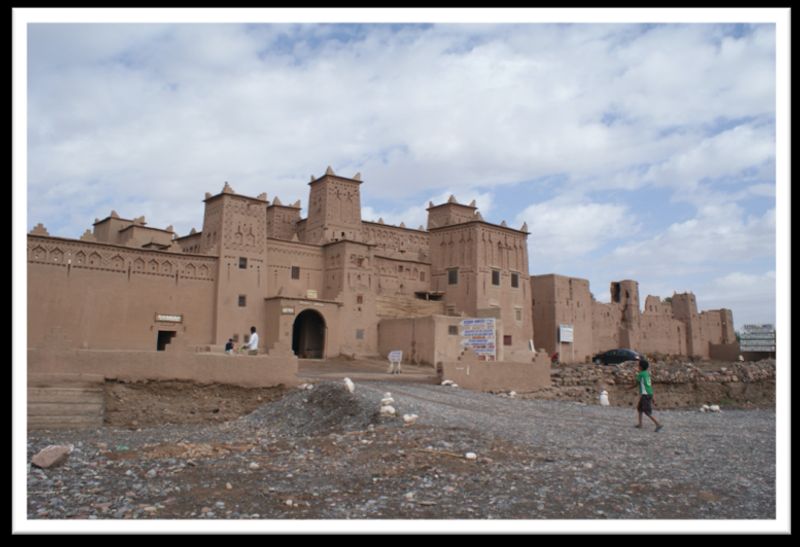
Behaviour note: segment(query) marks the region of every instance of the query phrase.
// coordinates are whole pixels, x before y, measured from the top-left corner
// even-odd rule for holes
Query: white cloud
[[[643,179],[629,175],[641,165],[656,164],[651,173],[663,184],[680,186],[701,176],[718,176],[769,158],[773,144],[760,128],[743,127],[709,139],[699,128],[723,117],[772,114],[771,43],[772,27],[760,27],[737,38],[721,36],[717,27],[706,25],[667,25],[646,31],[635,25],[520,25],[407,27],[308,25],[39,25],[31,32],[29,104],[30,186],[35,193],[55,184],[77,185],[96,178],[124,200],[145,189],[154,199],[175,199],[189,204],[228,179],[241,193],[274,193],[305,200],[304,180],[329,164],[360,172],[387,197],[403,198],[454,186],[483,187],[569,172],[572,179],[599,187],[639,187]],[[664,138],[659,131],[682,123],[688,127]],[[32,220],[41,220],[38,206],[31,205]]]
[[[560,197],[549,201],[528,206],[517,218],[517,222],[527,222],[529,231],[529,254],[531,258],[532,272],[543,273],[554,271],[576,258],[585,255],[614,240],[631,235],[639,229],[637,218],[625,204],[595,203],[581,198]]]
[[[697,216],[688,220],[671,224],[667,229],[648,239],[619,246],[612,252],[612,259],[637,264],[640,271],[655,271],[667,267],[673,276],[716,269],[728,264],[775,256],[775,210],[771,209],[760,215],[746,215],[742,208],[734,204],[723,204],[709,203],[699,208]]]
[[[745,324],[775,323],[776,279],[776,271],[768,271],[763,273],[753,274],[738,272],[732,272],[717,278],[700,288],[697,294],[698,306],[709,309],[726,308],[734,310],[734,323],[737,330]]]
[[[501,220],[492,221],[490,216],[492,209],[493,197],[491,193],[462,189],[457,191],[447,191],[432,196],[423,202],[401,210],[378,210],[368,205],[362,205],[362,219],[368,221],[377,221],[382,218],[386,224],[397,225],[403,223],[409,228],[427,227],[427,209],[430,203],[437,205],[447,202],[451,195],[455,196],[458,202],[462,204],[469,204],[474,200],[477,208],[485,220],[499,224]]]

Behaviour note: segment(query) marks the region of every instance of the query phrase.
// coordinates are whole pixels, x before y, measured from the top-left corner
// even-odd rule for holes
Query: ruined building
[[[673,295],[671,305],[649,297],[640,313],[636,281],[613,283],[611,304],[600,304],[591,299],[587,281],[556,276],[529,277],[526,226],[517,229],[483,220],[474,203],[461,204],[452,195],[446,203],[429,205],[427,227],[411,228],[361,219],[361,176],[342,177],[329,168],[324,175],[310,180],[307,218],[301,218],[301,203],[285,204],[264,194],[254,197],[237,194],[227,182],[219,193],[205,195],[202,230],[178,237],[171,226],[164,229],[147,226],[144,217],[124,220],[115,212],[97,221],[79,240],[51,236],[41,224],[28,233],[28,346],[37,349],[56,330],[65,347],[79,349],[168,350],[222,346],[231,337],[241,343],[247,340],[251,326],[257,326],[261,351],[290,347],[297,356],[309,358],[384,355],[391,349],[403,349],[406,361],[434,364],[456,358],[462,350],[459,328],[464,318],[491,318],[496,326],[496,360],[531,362],[531,345],[557,352],[556,329],[561,322],[574,325],[575,339],[563,356],[579,362],[594,352],[621,346],[642,350],[709,357],[714,346],[734,341],[730,311],[697,313],[693,295]]]
[[[692,293],[674,294],[663,301],[657,296],[647,296],[643,310],[640,308],[638,282],[630,280],[611,282],[610,303],[597,302],[589,290],[588,280],[551,274],[531,277],[531,286],[535,344],[551,353],[558,351],[563,362],[586,362],[596,353],[615,348],[630,348],[646,354],[682,355],[702,358],[736,359],[739,350],[734,333],[732,311],[727,309],[711,310],[698,313],[695,297]],[[571,327],[572,341],[563,343],[559,340],[559,328],[563,324]]]

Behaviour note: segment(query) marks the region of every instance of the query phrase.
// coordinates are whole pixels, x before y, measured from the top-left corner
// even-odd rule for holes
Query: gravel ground
[[[112,427],[81,431],[32,431],[28,438],[28,463],[34,454],[49,444],[73,444],[75,448],[65,464],[45,470],[28,465],[28,519],[771,519],[775,519],[775,410],[737,410],[711,414],[685,410],[655,411],[665,428],[656,434],[649,422],[644,429],[634,429],[635,414],[629,409],[550,400],[525,400],[425,384],[359,382],[351,395],[341,382],[324,382],[309,390],[293,390],[281,399],[264,404],[247,416],[221,424],[171,425],[134,430]],[[383,393],[391,392],[398,417],[388,419],[378,414]],[[418,414],[416,424],[405,425],[400,415]]]

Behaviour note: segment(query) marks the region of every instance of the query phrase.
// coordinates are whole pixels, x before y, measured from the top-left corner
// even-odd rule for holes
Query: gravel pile
[[[326,382],[314,385],[309,389],[303,389],[292,392],[273,404],[263,406],[240,420],[245,425],[267,428],[273,434],[285,437],[304,437],[328,434],[334,432],[344,432],[364,430],[373,425],[386,422],[387,418],[382,418],[379,413],[380,394],[373,391],[356,390],[351,394],[341,382]]]

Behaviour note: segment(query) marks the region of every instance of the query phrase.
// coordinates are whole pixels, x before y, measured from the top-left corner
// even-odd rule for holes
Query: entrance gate
[[[317,312],[313,310],[306,310],[298,314],[294,322],[292,341],[292,350],[298,358],[309,359],[320,359],[324,358],[325,341],[325,332],[326,326],[323,317]]]

